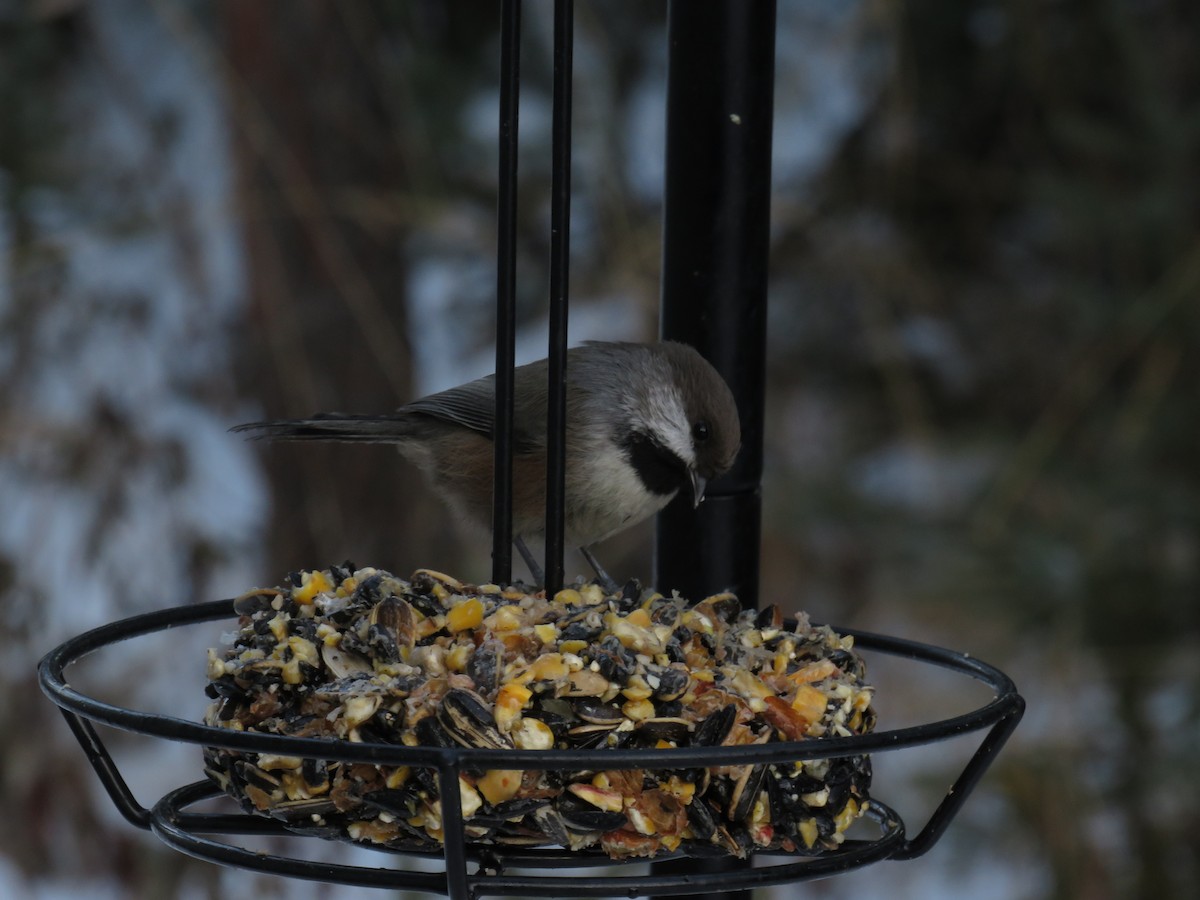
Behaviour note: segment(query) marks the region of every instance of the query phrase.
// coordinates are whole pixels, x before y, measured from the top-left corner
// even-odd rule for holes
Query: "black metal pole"
[[[513,497],[512,464],[514,391],[518,133],[521,0],[501,0],[500,106],[499,115],[499,162],[497,212],[497,301],[494,447],[492,579],[499,585],[511,583],[513,537],[512,530],[512,505]]]
[[[545,551],[545,588],[550,597],[561,589],[564,577],[566,374],[571,166],[571,119],[573,12],[573,0],[556,0],[554,20],[550,269],[546,520]]]
[[[676,589],[695,601],[716,590],[733,589],[747,607],[758,604],[766,323],[775,25],[775,0],[676,0],[669,5],[669,50],[661,337],[691,344],[713,363],[731,387],[741,416],[742,450],[732,470],[709,486],[706,499],[696,511],[686,499],[673,502],[657,519],[656,584],[660,590]]]
[[[732,470],[709,486],[705,502],[695,511],[686,499],[677,499],[657,517],[655,583],[661,591],[677,590],[694,601],[720,589],[733,589],[747,607],[758,605],[765,372],[765,355],[776,6],[774,0],[673,0],[668,7],[669,46],[661,326],[661,337],[691,344],[710,360],[731,386],[741,417],[742,449]],[[687,860],[654,865],[654,872],[717,872],[746,863],[734,860]],[[751,900],[750,890],[723,896]]]

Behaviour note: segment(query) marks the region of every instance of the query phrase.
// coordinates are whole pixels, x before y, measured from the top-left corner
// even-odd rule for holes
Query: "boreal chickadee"
[[[610,581],[587,548],[659,511],[683,489],[698,506],[708,481],[730,469],[740,446],[740,424],[732,393],[714,368],[691,346],[667,341],[652,344],[588,342],[567,352],[565,539],[582,550],[601,578]],[[491,522],[495,385],[492,375],[408,403],[389,415],[318,414],[312,418],[243,424],[232,429],[260,439],[393,443],[464,518],[486,526]],[[522,539],[544,533],[546,464],[547,360],[541,360],[515,369],[513,468],[513,531],[517,548],[540,581],[538,568]]]

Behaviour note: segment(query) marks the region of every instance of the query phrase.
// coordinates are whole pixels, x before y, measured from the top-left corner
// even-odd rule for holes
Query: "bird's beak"
[[[708,481],[694,469],[690,471],[691,484],[693,493],[694,508],[698,507],[704,498],[705,489]]]

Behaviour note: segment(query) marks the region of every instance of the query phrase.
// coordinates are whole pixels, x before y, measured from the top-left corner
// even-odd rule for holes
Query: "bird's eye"
[[[701,442],[707,441],[710,435],[710,428],[707,422],[701,421],[694,424],[692,430],[694,441]]]

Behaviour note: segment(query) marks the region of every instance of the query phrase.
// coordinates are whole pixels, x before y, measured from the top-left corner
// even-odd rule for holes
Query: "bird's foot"
[[[621,592],[621,586],[611,577],[588,547],[579,547],[580,551],[597,576],[597,581],[606,593],[614,594]],[[542,567],[535,558],[521,537],[516,537],[513,544],[528,568],[536,586],[545,586],[545,574]]]
[[[593,569],[597,576],[597,581],[608,594],[620,593],[621,587],[617,583],[606,571],[588,547],[580,546],[580,551],[586,560]]]
[[[545,583],[545,573],[521,537],[519,536],[514,539],[514,545],[528,568],[534,581],[535,586],[542,587]]]

